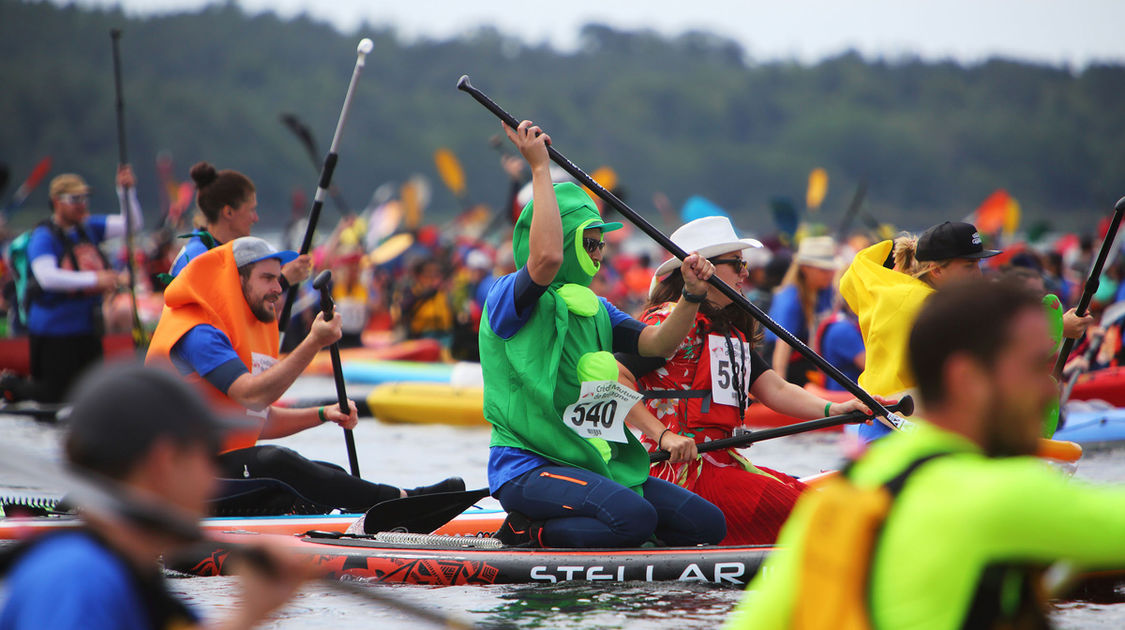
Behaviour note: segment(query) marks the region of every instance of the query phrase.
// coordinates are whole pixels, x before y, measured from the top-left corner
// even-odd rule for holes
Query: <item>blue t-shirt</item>
[[[769,317],[803,342],[808,342],[810,333],[801,307],[798,289],[795,285],[788,285],[774,295],[769,312]],[[818,293],[815,309],[815,313],[819,314],[831,310],[832,298],[832,289],[825,289]],[[768,343],[777,342],[778,338],[770,331],[766,329],[764,340]]]
[[[58,336],[92,334],[96,332],[95,322],[100,320],[102,296],[99,292],[90,294],[42,290],[28,305],[28,329],[31,334],[46,336]],[[29,263],[46,254],[55,256],[60,267],[66,264],[69,257],[63,244],[56,239],[50,228],[41,225],[34,230],[29,238],[27,252]],[[85,233],[95,247],[104,240],[107,215],[91,215],[85,223]],[[73,246],[80,243],[78,228],[72,228],[63,232]]]
[[[514,273],[503,276],[494,282],[486,297],[486,308],[489,326],[501,338],[510,339],[529,321],[535,305],[548,287],[535,284],[525,266]],[[488,476],[490,491],[495,492],[508,481],[541,466],[553,464],[549,460],[535,453],[514,447],[497,446],[490,449]],[[613,331],[612,343],[614,352],[637,353],[637,340],[645,325],[615,307],[603,297],[598,297],[606,308]]]
[[[171,276],[176,277],[189,262],[205,252],[209,249],[198,235],[193,235],[183,247],[174,260],[169,272]],[[216,245],[221,244],[216,239]]]
[[[44,628],[56,630],[151,630],[151,622],[146,613],[147,605],[138,589],[137,579],[121,558],[98,543],[88,534],[80,532],[55,535],[39,543],[16,562],[6,581],[6,600],[0,613],[0,630],[38,630]],[[185,607],[182,612],[194,623],[199,619]]]
[[[170,353],[170,359],[179,372],[185,375],[196,373],[225,394],[233,382],[241,375],[250,372],[234,350],[231,342],[225,333],[208,324],[199,324],[188,331],[174,344]]]
[[[855,363],[855,358],[865,351],[862,336],[858,327],[853,321],[839,321],[827,325],[824,331],[820,346],[826,360],[853,381],[857,380],[861,371]],[[827,378],[825,386],[830,391],[846,391],[844,387],[840,385],[832,378]]]

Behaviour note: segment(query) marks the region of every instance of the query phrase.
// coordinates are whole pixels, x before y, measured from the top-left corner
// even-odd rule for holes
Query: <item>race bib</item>
[[[750,380],[750,345],[735,339],[730,340],[735,356],[728,352],[727,337],[712,334],[707,337],[710,357],[712,403],[738,407],[738,389],[745,395],[748,389]],[[740,382],[735,381],[735,361],[739,372]]]
[[[345,298],[336,302],[336,314],[342,318],[342,332],[351,334],[362,332],[366,325],[366,307],[365,303],[359,300]]]
[[[258,375],[271,367],[279,361],[277,359],[269,355],[253,352],[251,354],[251,374]],[[265,418],[268,416],[268,408],[261,411],[246,410],[246,414],[251,416]]]
[[[563,415],[564,424],[583,438],[599,438],[609,441],[623,443],[627,442],[624,419],[632,406],[642,399],[642,395],[616,381],[582,381],[578,401],[565,408]]]

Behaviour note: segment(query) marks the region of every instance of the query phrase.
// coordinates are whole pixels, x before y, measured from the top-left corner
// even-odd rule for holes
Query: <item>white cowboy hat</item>
[[[737,252],[756,246],[749,242],[754,239],[740,240],[728,218],[719,216],[698,218],[683,225],[671,234],[671,240],[688,253],[697,252],[705,259],[731,252]],[[655,271],[654,277],[662,276],[679,267],[681,260],[673,257],[663,262]],[[760,248],[761,243],[754,241]]]
[[[819,236],[817,237],[807,237],[802,240],[794,257],[794,261],[799,265],[803,265],[830,270],[838,270],[841,266],[841,261],[836,254],[836,244],[834,238],[827,236]]]

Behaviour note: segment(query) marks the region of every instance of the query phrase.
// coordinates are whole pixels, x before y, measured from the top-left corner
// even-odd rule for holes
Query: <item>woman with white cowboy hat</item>
[[[711,285],[705,293],[693,294],[687,291],[675,257],[657,267],[647,309],[640,321],[650,325],[663,323],[680,297],[701,303],[692,331],[670,359],[617,356],[646,395],[646,409],[667,427],[655,441],[647,437],[643,443],[653,452],[675,435],[691,436],[697,443],[728,437],[742,424],[750,395],[770,408],[794,417],[812,419],[866,408],[857,399],[833,404],[781,379],[753,349],[759,338],[752,318]],[[727,535],[720,544],[771,544],[805,484],[783,473],[755,466],[732,449],[709,452],[683,463],[661,462],[652,466],[650,474],[692,490],[721,509],[727,520]],[[736,288],[747,274],[742,250],[761,245],[755,241],[739,239],[727,217],[705,217],[686,224],[674,232],[670,239],[686,251],[695,251],[715,265],[715,275]]]
[[[836,255],[836,245],[833,238],[826,236],[814,237],[805,237],[800,244],[791,265],[774,296],[769,313],[771,318],[803,342],[808,343],[812,332],[816,330],[817,317],[831,310],[833,280],[841,265]],[[789,381],[801,386],[808,382],[807,372],[813,368],[812,363],[798,354],[794,355],[793,350],[788,344],[780,343],[775,335],[768,331],[764,334],[766,342],[774,344],[771,365]]]

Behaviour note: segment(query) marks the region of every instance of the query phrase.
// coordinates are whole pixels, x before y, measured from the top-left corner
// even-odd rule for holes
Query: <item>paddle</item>
[[[873,417],[860,411],[855,411],[850,413],[827,417],[786,426],[750,432],[728,438],[724,438],[698,444],[697,451],[701,453],[728,448],[739,448],[756,442],[852,423],[858,423],[873,419]],[[905,416],[911,416],[914,410],[913,398],[907,394],[898,402],[887,407],[889,410],[900,413]],[[650,462],[656,462],[668,460],[670,456],[669,451],[660,450],[650,454]]]
[[[50,171],[52,160],[50,155],[41,159],[36,165],[29,176],[20,185],[16,190],[9,202],[0,211],[0,218],[5,217],[15,210],[21,207],[31,193],[47,175]]]
[[[364,532],[370,534],[385,531],[400,531],[429,534],[466,510],[490,494],[488,488],[456,492],[434,493],[393,499],[379,503],[371,507],[364,516]]]
[[[133,218],[130,188],[124,188],[125,204],[125,244],[132,323],[133,344],[139,349],[145,349],[148,344],[147,336],[140,321],[135,288],[135,268],[133,251]],[[112,45],[116,103],[116,117],[119,163],[122,167],[128,164],[126,144],[120,53],[119,47],[121,30],[115,28],[110,31]]]
[[[140,527],[169,535],[185,543],[199,542],[206,545],[208,555],[220,544],[222,552],[234,554],[268,574],[277,574],[278,568],[271,558],[258,547],[223,541],[212,541],[207,538],[197,519],[185,514],[169,503],[145,498],[119,483],[84,471],[80,474],[62,468],[59,464],[8,448],[0,459],[0,468],[38,480],[46,484],[68,489],[68,500],[86,512],[125,519]],[[379,589],[368,588],[323,576],[318,581],[331,589],[348,593],[387,606],[447,628],[471,630],[475,628],[510,628],[510,624],[488,624],[481,626],[409,602]],[[186,557],[196,558],[199,554],[187,550]]]
[[[294,114],[290,113],[282,113],[280,117],[281,122],[298,138],[310,159],[314,168],[320,168],[319,155],[311,130]],[[330,184],[328,191],[341,215],[349,215],[354,213],[335,185]]]
[[[852,223],[859,210],[863,204],[866,194],[867,184],[865,179],[861,179],[850,203],[836,230],[836,236],[837,242],[843,242],[847,237]]]
[[[330,347],[330,354],[333,367],[333,373],[337,395],[337,400],[341,411],[350,409],[346,393],[345,384],[343,377],[338,342],[334,342]],[[314,288],[320,292],[322,309],[325,321],[330,321],[334,314],[334,304],[331,297],[331,287],[332,277],[331,270],[325,270],[315,278],[313,284]],[[360,474],[353,432],[349,429],[344,429],[345,440],[350,464],[351,474],[358,478]]]
[[[443,147],[436,150],[433,156],[436,168],[442,181],[453,194],[462,207],[462,211],[468,211],[470,207],[466,192],[466,181],[465,174],[460,162],[456,156],[450,149]]]
[[[1079,317],[1086,316],[1089,304],[1100,283],[1100,276],[1110,250],[1114,241],[1125,210],[1125,196],[1117,201],[1114,208],[1114,213],[1097,257],[1086,280],[1083,292],[1077,306],[1076,312]],[[1063,369],[1076,340],[1068,338],[1064,341],[1052,372],[1056,379],[1061,379]]]
[[[357,45],[357,58],[347,90],[342,108],[329,150],[324,160],[317,188],[299,253],[303,255],[309,252],[326,194],[327,195],[338,158],[338,149],[359,76],[365,64],[366,57],[373,49],[372,39],[364,38]],[[282,346],[284,334],[288,326],[293,304],[297,294],[298,286],[289,286],[282,312],[278,319],[279,330],[282,331]]]
[[[896,429],[912,425],[902,418],[891,412],[849,378],[772,319],[758,307],[750,302],[740,293],[713,275],[708,282],[781,339],[790,345],[862,402],[886,423]],[[674,256],[682,260],[688,256],[686,252],[627,205],[566,158],[551,145],[546,148],[550,158],[578,181],[596,194]],[[457,82],[458,89],[466,92],[511,128],[516,129],[519,123],[513,116],[501,108],[484,93],[472,86],[467,75],[463,75]]]

